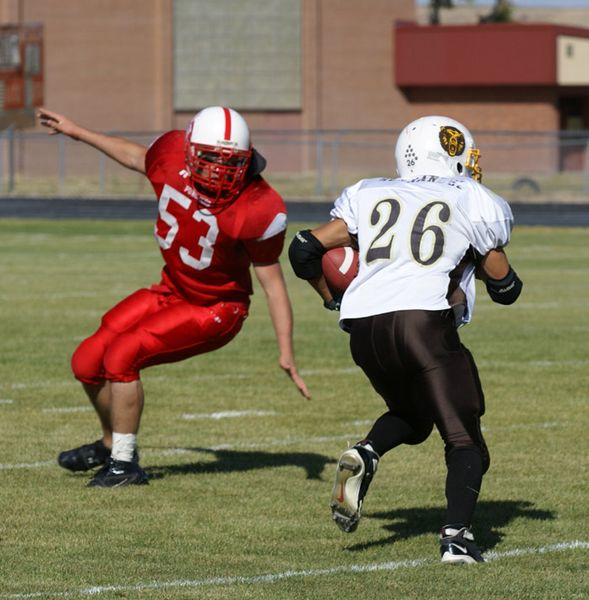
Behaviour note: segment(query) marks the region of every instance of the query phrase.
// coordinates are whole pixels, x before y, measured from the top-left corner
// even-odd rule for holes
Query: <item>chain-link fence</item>
[[[398,130],[345,130],[279,131],[260,130],[251,132],[254,145],[268,159],[267,178],[286,198],[331,198],[345,186],[365,177],[395,176],[394,145]],[[146,178],[121,166],[90,147],[60,135],[50,136],[43,132],[17,131],[10,129],[0,132],[0,193],[4,195],[41,195],[96,197],[151,197],[152,191]],[[585,202],[589,195],[589,131],[553,132],[480,131],[473,133],[481,150],[485,184],[510,200]],[[147,145],[158,136],[158,132],[107,132]]]

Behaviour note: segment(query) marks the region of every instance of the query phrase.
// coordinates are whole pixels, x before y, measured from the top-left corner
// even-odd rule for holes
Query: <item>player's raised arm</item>
[[[99,133],[83,127],[79,125],[62,115],[41,107],[37,111],[37,117],[41,125],[49,129],[51,135],[62,133],[72,139],[81,141],[97,149],[123,166],[141,173],[145,173],[145,156],[148,149],[144,146],[126,139]]]
[[[257,278],[265,292],[268,308],[274,328],[279,349],[279,365],[289,376],[299,391],[305,398],[310,399],[310,394],[304,381],[298,372],[295,361],[292,341],[293,321],[292,309],[282,271],[279,262],[268,264],[254,264],[254,270]]]

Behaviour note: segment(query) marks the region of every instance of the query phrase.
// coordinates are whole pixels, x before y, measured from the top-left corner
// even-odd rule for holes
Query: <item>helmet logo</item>
[[[217,145],[221,147],[237,147],[237,142],[230,139],[220,139],[218,140],[217,141]]]
[[[450,126],[444,126],[440,128],[439,137],[441,146],[450,157],[460,156],[464,152],[465,146],[465,141],[464,134],[459,130]]]
[[[410,143],[407,147],[404,157],[407,165],[409,167],[414,167],[417,161],[417,156]]]

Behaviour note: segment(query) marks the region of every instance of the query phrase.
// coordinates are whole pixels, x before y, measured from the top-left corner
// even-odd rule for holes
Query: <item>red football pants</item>
[[[104,380],[127,382],[138,380],[140,370],[153,365],[178,361],[222,347],[237,335],[247,315],[247,305],[239,302],[222,302],[206,307],[194,305],[177,296],[152,289],[140,289],[123,300],[104,315],[99,329],[79,345],[72,357],[72,368],[74,375],[79,381],[89,384],[101,384]]]

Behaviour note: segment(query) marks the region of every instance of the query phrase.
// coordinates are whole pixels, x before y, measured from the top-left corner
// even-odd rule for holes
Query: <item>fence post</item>
[[[321,131],[316,132],[317,137],[316,148],[316,180],[315,191],[316,195],[322,195],[323,191],[322,183],[323,177],[323,146],[324,144]]]
[[[101,195],[105,195],[105,189],[106,167],[106,157],[101,151],[99,154],[99,190]]]
[[[4,172],[5,168],[4,159],[4,152],[5,138],[4,131],[0,131],[0,193],[4,193]]]
[[[15,129],[14,125],[11,125],[7,128],[8,146],[8,193],[12,193],[14,191],[15,167]]]
[[[586,143],[585,150],[584,170],[583,183],[583,192],[589,192],[589,138]]]
[[[65,185],[65,142],[66,140],[64,135],[57,135],[58,151],[58,191],[60,195],[64,195]]]
[[[337,191],[338,185],[337,179],[338,173],[338,154],[340,142],[340,137],[336,134],[331,144],[332,157],[331,166],[331,176],[330,191],[331,195],[335,195]]]

